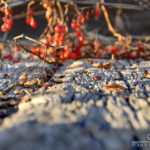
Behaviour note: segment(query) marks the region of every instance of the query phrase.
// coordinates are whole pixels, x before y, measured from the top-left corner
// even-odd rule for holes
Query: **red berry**
[[[94,74],[93,79],[101,80],[101,77],[97,75],[95,75]]]
[[[95,13],[95,17],[98,18],[102,15],[101,14],[100,8],[96,8]]]
[[[80,28],[80,23],[78,22],[76,22],[76,28]]]
[[[80,53],[78,52],[73,52],[71,55],[72,60],[73,59],[76,59],[80,57]]]
[[[97,54],[96,58],[97,56],[97,58],[101,58],[101,54]]]
[[[59,26],[55,26],[54,30],[56,34],[57,33],[61,33],[61,27]]]
[[[6,29],[6,24],[3,24],[1,27],[1,31],[4,32],[8,31]]]
[[[88,22],[90,19],[89,11],[88,13],[87,11],[85,18]]]
[[[12,26],[13,24],[13,20],[9,18],[7,18],[6,23]]]
[[[78,18],[79,23],[83,23],[84,21],[84,15],[82,13]]]
[[[8,8],[2,7],[0,10],[0,11],[8,16],[12,16],[12,11]]]
[[[47,88],[51,86],[49,83],[46,83],[45,86],[45,88]]]
[[[31,18],[30,24],[31,28],[36,29],[37,28],[37,24],[35,19],[33,18]]]
[[[45,59],[46,55],[45,52],[42,52],[40,55],[41,58]]]
[[[12,27],[12,25],[8,24],[5,25],[6,31],[10,31]]]
[[[77,35],[75,36],[79,38],[81,34],[79,30],[76,30],[75,35]]]
[[[80,23],[75,21],[74,19],[71,24],[71,28],[74,30],[80,27]]]
[[[18,60],[14,60],[13,63],[16,64],[21,62]]]
[[[65,39],[65,36],[63,35],[61,35],[60,38],[61,43],[64,43]]]
[[[48,70],[46,70],[47,75],[48,74],[53,74]]]
[[[46,77],[45,82],[47,82],[51,79],[47,78]]]
[[[13,58],[14,57],[10,54],[5,56],[4,55],[4,59],[12,60]]]
[[[6,23],[8,18],[6,17],[4,17],[2,18],[3,22],[5,22]]]
[[[111,53],[116,54],[118,54],[120,51],[121,50],[113,46],[110,46],[108,49]]]
[[[14,49],[14,51],[18,53],[19,51],[20,53],[20,48],[17,46],[15,46]]]
[[[5,7],[2,7],[0,10],[2,13],[5,13]]]
[[[49,39],[50,44],[53,44],[54,40],[53,36],[51,35],[50,34]]]
[[[54,71],[58,71],[60,69],[58,67],[54,67],[53,70]]]
[[[136,60],[138,57],[137,58],[137,53],[133,54],[135,53],[128,53],[127,56],[128,59]]]
[[[31,9],[29,9],[27,14],[30,16],[33,16],[34,14],[34,10],[30,8]]]
[[[80,42],[83,42],[85,40],[84,35],[81,35],[78,37]]]
[[[138,50],[143,51],[144,51],[144,48],[142,44],[140,43],[137,44]]]
[[[12,11],[8,8],[5,10],[8,12],[4,12],[7,14],[5,15],[12,16]]]
[[[60,56],[61,61],[62,60],[66,59],[65,58],[63,54],[61,55]]]
[[[31,17],[27,17],[26,20],[26,24],[29,25],[30,25],[31,19]]]
[[[55,47],[59,46],[59,40],[54,39],[53,44],[53,46],[57,46]]]
[[[74,20],[71,24],[71,27],[74,31],[76,28],[76,22]]]
[[[63,58],[61,59],[66,59],[70,58],[71,54],[71,51],[69,47],[66,47],[63,51]]]
[[[32,47],[32,52],[36,53],[34,54],[39,54],[40,56],[41,51],[39,47]]]
[[[13,58],[14,57],[10,54],[8,57],[8,60],[12,60]]]
[[[63,25],[61,28],[61,32],[65,32],[66,31],[66,27]]]

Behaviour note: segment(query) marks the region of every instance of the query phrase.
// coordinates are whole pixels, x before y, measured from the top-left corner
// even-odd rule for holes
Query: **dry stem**
[[[47,52],[47,47],[50,47],[58,49],[64,48],[64,46],[61,46],[57,47],[46,44],[42,42],[36,40],[24,35],[25,34],[21,34],[21,35],[14,37],[14,40],[17,45],[18,46],[22,48],[24,50],[29,53],[31,53],[35,55],[40,59],[49,64],[56,64],[54,63],[60,64],[60,62],[51,62],[47,61],[44,57],[44,59],[39,55],[29,50],[18,41],[18,39],[23,38],[25,38],[26,39],[34,42],[44,46],[45,48],[46,54]]]
[[[59,10],[61,21],[64,22],[64,17],[63,12],[60,2],[61,1],[57,1],[56,3]]]
[[[102,5],[101,8],[104,14],[105,19],[107,23],[108,29],[114,36],[118,38],[118,40],[121,40],[125,38],[125,37],[120,34],[116,32],[112,25],[110,20],[109,17],[108,13],[104,5]],[[102,0],[100,1],[104,2],[104,0]]]
[[[27,8],[27,12],[28,12],[30,8],[35,2],[36,1],[32,1],[28,3]]]

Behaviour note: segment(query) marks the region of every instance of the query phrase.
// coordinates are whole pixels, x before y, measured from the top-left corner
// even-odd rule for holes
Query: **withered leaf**
[[[7,79],[5,78],[9,78],[9,74],[5,73],[7,74],[4,74],[4,78]]]
[[[149,70],[144,70],[144,77],[148,79],[150,79],[150,75],[148,71]]]
[[[110,92],[120,92],[118,93],[123,92],[125,91],[125,87],[121,85],[116,83],[111,83],[113,84],[104,86],[107,91]]]
[[[101,66],[97,68],[106,69],[111,69],[111,68],[113,65],[113,63],[109,62],[110,63],[105,63],[99,65]]]
[[[40,87],[42,87],[44,83],[43,79],[40,79],[37,81],[37,85]]]
[[[28,71],[27,70],[24,74],[19,77],[20,83],[20,84],[24,84],[27,80],[28,79],[27,75]]]
[[[112,62],[104,63],[95,62],[90,59],[86,58],[85,60],[94,66],[101,69],[112,69],[110,68],[114,65],[113,64]]]
[[[27,87],[33,86],[37,84],[37,80],[36,79],[32,79],[24,83],[24,86]]]

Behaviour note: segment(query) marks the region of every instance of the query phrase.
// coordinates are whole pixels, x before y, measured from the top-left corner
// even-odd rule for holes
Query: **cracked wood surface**
[[[27,149],[31,150],[33,146],[35,150],[40,150],[41,147],[46,150],[49,148],[59,150],[61,146],[61,150],[72,149],[85,149],[89,150],[94,147],[94,149],[109,149],[113,150],[128,149],[132,149],[131,144],[134,139],[145,140],[145,136],[150,132],[150,118],[148,114],[150,113],[150,79],[146,77],[145,72],[150,73],[150,65],[149,61],[118,61],[116,60],[112,61],[95,59],[91,59],[93,64],[89,63],[91,61],[83,60],[71,61],[65,64],[54,74],[49,82],[53,85],[47,89],[44,93],[38,92],[36,96],[28,95],[31,101],[19,105],[18,111],[3,121],[0,127],[1,132],[0,137],[0,149],[9,149],[14,150]],[[113,63],[112,67],[108,69],[103,68],[99,68],[93,65],[97,63],[104,64]],[[101,76],[100,80],[93,78],[94,75]],[[30,72],[31,77],[35,72],[33,68]],[[109,85],[113,90],[108,89],[104,87]],[[13,143],[13,147],[12,147],[6,143]],[[41,87],[38,91],[44,91]],[[67,147],[64,143],[68,142]],[[34,62],[32,66],[37,65]],[[40,141],[43,140],[44,144]],[[11,92],[9,94],[13,96]],[[41,136],[45,138],[40,138]]]

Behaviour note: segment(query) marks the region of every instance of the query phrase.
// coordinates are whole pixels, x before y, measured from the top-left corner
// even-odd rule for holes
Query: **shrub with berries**
[[[45,17],[47,21],[47,26],[46,28],[40,37],[38,44],[40,43],[40,46],[31,46],[31,49],[27,52],[30,52],[32,57],[36,59],[39,58],[45,61],[50,62],[54,62],[63,61],[67,59],[76,59],[88,57],[104,58],[108,58],[129,59],[136,59],[140,57],[144,57],[146,51],[148,47],[144,42],[145,41],[140,40],[131,47],[132,39],[127,38],[120,34],[116,32],[111,23],[108,12],[104,5],[99,5],[102,4],[98,2],[84,8],[78,6],[78,3],[74,2],[65,5],[61,5],[61,1],[48,0],[44,0],[38,5],[42,4],[43,8],[45,11]],[[117,38],[117,42],[106,44],[101,41],[97,38],[95,39],[90,37],[86,26],[92,22],[89,22],[93,19],[97,20],[102,18],[105,18],[108,28],[112,35]],[[1,32],[11,31],[13,24],[13,19],[12,21],[13,15],[11,9],[7,3],[3,1],[3,5],[0,9],[2,15],[2,19]],[[37,23],[35,19],[36,10],[33,5],[38,1],[30,1],[27,6],[26,16],[25,21],[27,25],[34,29],[38,28]],[[14,50],[16,53],[20,52],[20,47],[15,45]],[[12,60],[10,56],[5,56],[4,59]]]
[[[0,10],[3,14],[4,15],[2,19],[3,20],[3,24],[1,26],[1,31],[3,32],[10,31],[12,28],[13,24],[12,15],[12,11],[8,8],[4,7],[3,6]]]

